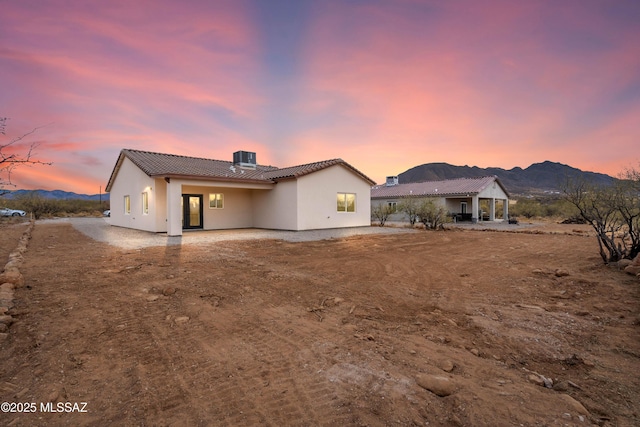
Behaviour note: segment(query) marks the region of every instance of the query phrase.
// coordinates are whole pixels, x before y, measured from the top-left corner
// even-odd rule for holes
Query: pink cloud
[[[575,14],[569,8],[557,12],[541,5],[506,2],[491,6],[484,3],[466,3],[462,10],[452,3],[438,3],[432,12],[419,16],[387,3],[325,10],[318,20],[308,41],[307,57],[308,90],[299,110],[309,114],[333,114],[338,125],[331,131],[317,129],[307,133],[300,143],[305,149],[330,138],[366,141],[369,152],[359,154],[367,159],[365,170],[374,171],[376,180],[424,162],[446,161],[451,163],[484,166],[523,167],[545,159],[591,166],[599,160],[598,154],[575,156],[576,151],[585,140],[575,137],[587,132],[594,105],[611,102],[607,93],[619,90],[637,79],[629,70],[638,69],[638,59],[628,42],[616,44],[619,48],[595,50],[579,46],[563,55],[562,49],[552,50],[543,32],[549,19],[567,26],[566,30],[579,33],[593,25],[609,25],[596,15]],[[619,145],[630,147],[624,136],[619,136]],[[612,118],[602,115],[601,120],[611,124]],[[611,173],[611,169],[602,165],[599,170]],[[637,133],[638,124],[626,128]]]
[[[637,90],[640,61],[637,51],[638,27],[616,17],[624,2],[614,5],[569,2],[551,7],[542,3],[502,1],[478,2],[332,2],[313,2],[289,61],[295,64],[295,82],[276,75],[277,58],[268,57],[252,3],[219,2],[111,1],[97,5],[75,0],[44,2],[36,10],[27,2],[11,2],[3,6],[3,25],[0,29],[0,77],[4,84],[0,103],[11,118],[9,129],[14,136],[40,125],[51,124],[33,137],[43,142],[38,155],[55,163],[46,172],[30,170],[24,182],[50,174],[49,184],[106,182],[121,147],[225,159],[238,149],[257,151],[259,163],[285,166],[342,156],[377,181],[421,163],[442,161],[479,166],[523,167],[546,159],[614,174],[638,144],[631,136],[639,134]],[[602,139],[614,150],[598,154]]]

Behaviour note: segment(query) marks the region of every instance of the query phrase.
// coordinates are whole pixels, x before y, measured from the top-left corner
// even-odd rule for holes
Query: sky
[[[58,189],[93,195],[103,191],[122,148],[227,160],[238,150],[255,151],[259,164],[284,167],[340,157],[378,183],[420,164],[436,162],[483,167],[521,168],[547,160],[613,176],[640,163],[640,0],[396,0],[230,0],[108,0],[0,0],[0,117],[7,117],[0,145],[4,145],[35,129],[31,134],[2,150],[2,154],[23,153],[36,143],[35,159],[53,164],[16,168],[11,175],[12,189]]]

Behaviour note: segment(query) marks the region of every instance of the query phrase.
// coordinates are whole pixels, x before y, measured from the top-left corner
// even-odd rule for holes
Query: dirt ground
[[[0,413],[0,425],[21,426],[48,425],[230,426],[251,425],[284,426],[412,426],[640,426],[640,287],[637,279],[601,264],[596,241],[582,225],[555,225],[519,233],[469,230],[366,236],[298,243],[271,240],[239,241],[126,250],[95,242],[65,223],[36,223],[21,269],[26,285],[15,291],[14,323],[0,346],[0,401],[36,403],[35,413]],[[4,223],[0,225],[0,256],[6,259],[26,226]],[[62,412],[43,412],[49,401]]]

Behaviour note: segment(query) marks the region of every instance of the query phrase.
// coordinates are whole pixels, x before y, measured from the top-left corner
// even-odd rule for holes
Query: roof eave
[[[275,184],[274,180],[266,179],[252,179],[242,178],[230,176],[204,176],[200,175],[178,174],[174,174],[159,173],[150,175],[151,177],[156,178],[171,178],[178,179],[195,180],[217,182],[232,182],[237,183],[260,184]]]
[[[122,150],[119,154],[119,155],[118,159],[111,174],[106,187],[105,188],[105,192],[110,192],[111,189],[113,185],[115,178],[121,167],[124,160],[124,155]]]

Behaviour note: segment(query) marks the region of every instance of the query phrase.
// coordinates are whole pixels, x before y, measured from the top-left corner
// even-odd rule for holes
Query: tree
[[[640,251],[640,172],[634,169],[630,169],[624,173],[619,181],[607,186],[598,185],[585,181],[573,181],[568,179],[564,185],[563,192],[565,199],[571,204],[577,208],[579,216],[595,230],[598,242],[600,255],[605,263],[615,262],[625,258],[634,258]]]
[[[413,228],[418,219],[418,212],[420,205],[416,199],[411,197],[405,199],[397,205],[397,210],[404,213],[408,216],[410,224]]]
[[[425,228],[435,230],[440,228],[444,228],[444,224],[447,220],[447,210],[433,199],[425,199],[418,207],[417,215],[420,221],[424,224]]]
[[[388,218],[394,211],[392,207],[384,203],[380,203],[372,208],[371,211],[372,218],[378,221],[380,227],[384,226],[384,225]]]
[[[9,186],[14,186],[11,181],[11,175],[15,168],[22,165],[51,165],[51,162],[44,162],[34,158],[35,151],[40,144],[36,142],[30,143],[21,153],[19,149],[15,151],[14,150],[19,144],[29,136],[35,133],[41,127],[37,127],[18,137],[11,139],[7,142],[0,143],[0,195],[4,194],[8,191],[3,188]],[[0,118],[0,135],[6,135],[6,125],[7,117]]]

